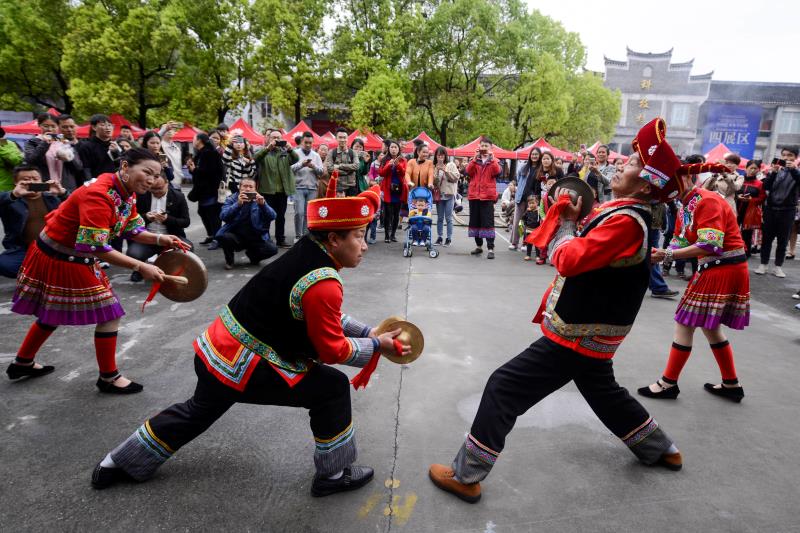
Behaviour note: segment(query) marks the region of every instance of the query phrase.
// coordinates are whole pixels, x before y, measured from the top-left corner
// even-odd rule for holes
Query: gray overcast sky
[[[674,0],[670,2],[646,0],[617,0],[606,2],[570,0],[527,0],[530,6],[561,22],[567,30],[578,33],[587,51],[587,68],[598,71],[604,71],[603,56],[619,60],[626,60],[626,45],[638,52],[664,52],[674,47],[672,61],[681,62],[695,58],[692,74],[702,74],[713,70],[715,80],[800,82],[800,0],[731,0],[727,2],[703,0]]]

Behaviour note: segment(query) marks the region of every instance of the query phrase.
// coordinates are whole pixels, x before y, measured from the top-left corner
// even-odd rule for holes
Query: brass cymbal
[[[424,337],[420,329],[413,323],[394,317],[390,317],[382,322],[375,331],[380,334],[400,329],[403,331],[395,338],[402,344],[411,346],[411,353],[406,356],[399,356],[395,354],[385,355],[386,358],[395,363],[400,364],[407,364],[412,362],[419,358],[424,348]]]
[[[208,284],[208,276],[206,268],[201,259],[192,252],[184,252],[180,250],[170,250],[159,255],[154,264],[168,275],[185,277],[189,282],[184,284],[169,280],[162,282],[159,289],[160,293],[168,299],[178,302],[187,302],[192,301],[200,297],[206,289]]]
[[[594,193],[591,187],[587,182],[580,178],[574,177],[567,177],[559,180],[554,184],[548,192],[548,196],[552,205],[556,200],[554,196],[556,189],[560,188],[569,190],[570,197],[573,204],[577,202],[578,197],[583,198],[579,220],[587,216],[592,210],[594,202]]]

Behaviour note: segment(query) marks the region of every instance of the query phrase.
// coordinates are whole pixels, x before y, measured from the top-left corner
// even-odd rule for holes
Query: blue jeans
[[[0,256],[0,275],[11,278],[16,278],[27,252],[27,248],[22,248],[18,249],[4,251]]]
[[[304,235],[308,232],[307,226],[306,211],[308,202],[317,198],[317,189],[310,189],[300,188],[302,189],[297,189],[294,195],[294,207],[295,211],[294,218],[294,222],[295,234],[298,238]]]
[[[367,229],[367,233],[370,239],[375,240],[376,240],[377,234],[378,217],[376,216],[368,226]]]
[[[663,293],[669,290],[669,288],[664,279],[661,272],[661,268],[660,264],[651,264],[649,284],[649,287],[652,293]],[[660,243],[661,237],[660,229],[649,229],[649,248],[658,248]]]
[[[453,195],[448,198],[442,198],[436,203],[437,209],[437,236],[441,239],[443,231],[443,227],[445,220],[447,223],[447,239],[452,239],[453,229],[453,213],[455,198]]]

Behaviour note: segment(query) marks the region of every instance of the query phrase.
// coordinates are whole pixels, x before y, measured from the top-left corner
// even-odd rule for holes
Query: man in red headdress
[[[603,423],[624,442],[641,462],[677,470],[682,468],[681,454],[672,441],[638,401],[616,382],[611,359],[632,327],[649,284],[650,254],[648,235],[651,219],[650,203],[677,196],[675,175],[680,165],[665,138],[666,126],[660,118],[643,127],[632,144],[641,149],[631,156],[623,170],[616,173],[610,181],[614,199],[597,207],[578,233],[576,225],[581,206],[580,198],[574,206],[565,190],[556,190],[557,202],[548,210],[547,223],[539,229],[534,244],[548,250],[550,260],[557,270],[557,276],[545,296],[534,321],[541,324],[542,337],[494,372],[487,383],[472,427],[451,465],[432,464],[428,474],[436,486],[470,503],[476,503],[481,497],[480,483],[489,473],[504,447],[506,438],[517,418],[545,397],[572,381]]]
[[[365,230],[380,203],[377,186],[354,197],[335,199],[336,179],[332,177],[326,197],[308,202],[307,213],[309,232],[285,254],[261,270],[233,298],[214,321],[194,342],[197,387],[192,399],[172,405],[142,425],[97,465],[92,476],[92,485],[100,490],[127,476],[140,481],[148,479],[175,452],[205,431],[236,402],[308,408],[315,445],[314,459],[316,472],[311,488],[312,495],[319,496],[360,488],[374,477],[372,468],[354,465],[356,450],[347,375],[327,365],[338,364],[365,368],[352,382],[356,387],[365,386],[380,354],[391,353],[410,354],[410,347],[393,340],[401,331],[381,334],[341,312],[343,288],[338,270],[358,266],[366,249]]]

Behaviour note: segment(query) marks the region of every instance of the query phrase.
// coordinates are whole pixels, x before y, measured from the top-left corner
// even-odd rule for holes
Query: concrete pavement
[[[91,328],[60,328],[41,351],[41,361],[57,365],[54,375],[26,383],[0,379],[1,525],[3,531],[130,531],[419,532],[658,531],[800,531],[795,508],[800,497],[800,468],[797,457],[800,428],[797,423],[800,323],[789,296],[800,284],[800,266],[787,261],[788,280],[752,276],[754,294],[752,326],[742,332],[729,332],[747,398],[737,406],[704,393],[702,383],[720,379],[710,350],[700,335],[681,381],[682,396],[675,402],[642,401],[685,454],[685,469],[678,473],[644,467],[597,420],[571,384],[520,417],[477,505],[468,505],[434,488],[426,476],[429,463],[451,461],[469,427],[488,374],[540,336],[530,321],[554,269],[522,261],[523,253],[508,251],[500,238],[495,261],[467,255],[472,246],[464,228],[457,228],[454,245],[434,260],[421,253],[404,260],[400,244],[374,244],[359,269],[344,271],[346,312],[374,324],[390,314],[405,314],[425,331],[426,353],[413,365],[397,366],[383,360],[367,389],[352,393],[360,463],[375,467],[375,481],[359,491],[318,499],[310,497],[313,446],[306,413],[298,409],[236,405],[207,432],[180,451],[148,483],[121,485],[99,493],[89,488],[92,466],[150,415],[191,395],[194,383],[191,342],[257,269],[244,266],[224,272],[222,252],[199,251],[210,271],[210,290],[196,302],[176,304],[160,297],[143,315],[139,309],[148,287],[128,282],[126,272],[110,271],[127,312],[119,338],[120,368],[145,386],[144,392],[127,398],[97,394]],[[635,328],[614,360],[619,382],[631,390],[655,380],[663,369],[672,334],[672,314],[677,302],[646,298]],[[1,356],[2,365],[11,360],[32,319],[9,313],[13,281],[0,282]],[[672,287],[682,290],[686,283],[667,278]],[[199,241],[200,229],[194,225],[189,235]]]

